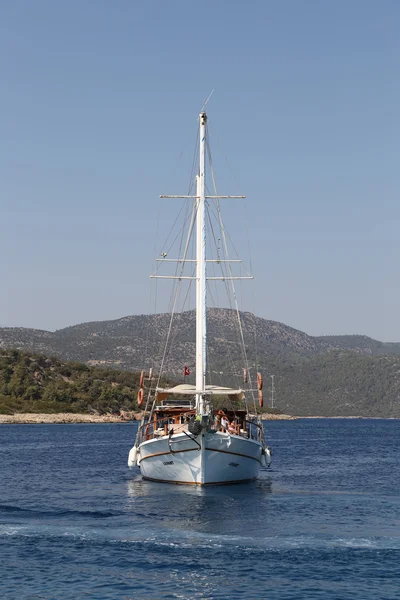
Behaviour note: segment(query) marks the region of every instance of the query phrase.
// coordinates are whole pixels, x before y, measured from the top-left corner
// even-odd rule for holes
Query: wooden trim
[[[173,455],[179,453],[195,451],[199,451],[201,449],[199,448],[188,449],[178,450],[173,452],[169,451],[165,452],[161,452],[150,454],[140,458],[140,462],[149,458],[159,456],[172,454]],[[255,460],[261,464],[261,462],[258,458],[247,455],[240,453],[224,450],[212,448],[205,447],[205,450],[218,452],[232,455],[239,456]]]
[[[196,448],[188,449],[178,450],[171,452],[172,451],[161,452],[150,454],[140,458],[140,462],[141,462],[146,459],[153,457],[159,456],[172,454],[173,455],[180,453],[194,451],[198,451],[201,449],[197,447]]]
[[[228,485],[246,483],[253,481],[257,479],[257,477],[249,478],[250,479],[237,480],[218,482],[213,482],[201,483],[197,482],[175,481],[161,479],[157,479],[149,477],[143,475],[142,477],[143,479],[155,482],[168,483],[178,485],[196,485],[200,486],[221,485]]]
[[[247,455],[240,453],[224,450],[213,448],[209,448],[205,447],[205,450],[219,452],[234,455],[244,457],[255,460],[261,464],[261,462],[258,458]]]

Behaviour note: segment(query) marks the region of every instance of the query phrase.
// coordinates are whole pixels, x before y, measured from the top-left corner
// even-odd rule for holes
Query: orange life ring
[[[139,387],[142,388],[144,383],[144,378],[145,374],[143,370],[142,369],[140,376],[140,378]]]
[[[263,393],[261,389],[258,392],[259,404],[262,409],[263,406]]]
[[[137,399],[138,403],[138,406],[141,407],[143,403],[144,399],[144,392],[142,388],[141,387],[138,391]]]
[[[263,387],[263,380],[262,376],[260,372],[258,372],[257,375],[257,382],[258,390],[260,390],[261,391]]]

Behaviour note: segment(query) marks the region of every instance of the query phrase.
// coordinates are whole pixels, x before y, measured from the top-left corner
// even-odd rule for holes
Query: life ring
[[[261,391],[263,387],[263,380],[262,376],[260,372],[257,372],[257,386],[259,391]]]
[[[263,406],[263,393],[261,389],[259,389],[258,394],[259,404],[262,409]]]
[[[143,388],[144,380],[144,378],[145,374],[143,370],[142,370],[140,375],[140,379],[139,386],[141,388]]]
[[[138,391],[137,399],[138,403],[138,406],[141,407],[143,403],[144,399],[144,392],[142,388],[141,387]]]

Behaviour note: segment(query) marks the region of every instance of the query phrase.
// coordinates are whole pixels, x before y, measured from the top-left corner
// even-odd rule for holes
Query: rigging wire
[[[171,317],[166,340],[162,359],[160,368],[159,379],[162,373],[166,358],[168,349],[168,344],[170,339],[172,327],[172,322],[175,312],[181,288],[182,281],[179,279],[177,279],[173,296],[171,308]],[[191,222],[191,227],[188,232],[187,237],[185,248],[181,263],[178,263],[178,267],[180,267],[180,276],[182,276],[185,268],[185,262],[187,258],[187,252],[189,247],[190,239],[193,233],[195,219],[192,215]],[[183,236],[183,229],[182,234]]]
[[[170,313],[163,351],[160,347],[160,366],[155,388],[159,387],[164,370],[171,355],[172,348],[179,329],[173,330],[176,315],[179,310],[184,311],[190,300],[190,296],[193,289],[193,280],[190,280],[185,295],[182,290],[183,283],[179,276],[183,276],[184,270],[189,263],[184,262],[190,254],[189,250],[193,251],[194,243],[194,227],[196,219],[197,201],[190,200],[183,203],[166,239],[164,249],[169,251],[179,242],[178,260],[183,250],[182,263],[177,262],[175,269],[176,278],[172,287]],[[217,259],[229,261],[229,246],[233,249],[234,256],[240,257],[225,227],[222,217],[220,202],[217,198],[206,204],[207,225],[211,235],[207,241],[211,250],[214,246]],[[234,277],[231,262],[222,262],[218,265],[224,279],[223,281],[229,306],[228,319],[235,318],[239,331],[236,327],[232,330],[238,335],[239,346],[249,375],[249,383],[251,388],[251,374],[249,366],[241,314],[239,310],[238,297],[234,281],[227,278]],[[196,158],[199,152],[199,130],[197,129],[196,141],[188,190],[189,196],[195,184]],[[207,123],[206,148],[207,160],[210,166],[212,185],[215,195],[218,195],[208,134],[209,129]],[[239,377],[237,362],[231,351],[231,344],[226,344],[226,361],[232,371],[232,375]],[[218,305],[219,303],[218,283],[208,281],[207,286],[211,300],[214,300],[212,289],[214,285]],[[172,240],[172,232],[183,215],[183,225]],[[212,380],[211,364],[208,360],[208,378]],[[218,226],[220,233],[218,238],[214,225],[213,219]],[[158,288],[156,279],[155,309],[157,306],[157,294]],[[250,389],[253,397],[255,413],[257,411],[254,395],[254,391]],[[155,271],[157,273],[164,261],[160,261]],[[156,399],[155,393],[151,411],[154,410]],[[251,268],[250,244],[248,244],[249,254],[249,263]],[[212,263],[212,270],[216,273],[216,263]],[[150,397],[150,391],[146,404],[146,411]],[[193,277],[195,272],[194,268],[190,271]],[[253,327],[255,336],[255,322],[253,318]],[[226,157],[228,167],[232,170]],[[220,320],[215,319],[217,326]],[[246,232],[248,237],[247,221]],[[185,230],[187,233],[185,241]],[[245,400],[247,410],[247,400]]]
[[[156,385],[155,386],[153,403],[151,410],[151,415],[154,410],[156,401],[156,396],[155,391],[159,386],[169,352],[168,347],[172,349],[171,336],[172,328],[181,288],[182,284],[182,280],[176,279],[172,291],[170,310],[170,317],[164,343],[164,349],[160,355],[160,366]],[[193,233],[196,216],[196,203],[192,201],[192,208],[190,216],[190,222],[183,254],[183,263],[177,263],[175,273],[178,274],[179,266],[182,277],[185,266],[185,261],[190,247],[191,239],[193,244]],[[198,153],[199,141],[199,130],[197,129],[196,143],[193,157],[191,173],[188,189],[188,195],[190,195],[194,184],[194,178],[196,159]],[[180,230],[181,234],[179,248],[181,251],[184,235],[185,227],[189,219],[189,216]],[[179,232],[171,246],[171,248],[179,236]],[[186,206],[189,207],[189,203],[185,202]],[[191,286],[189,285],[188,295],[190,291]],[[188,207],[187,209],[186,218],[188,214]],[[178,221],[176,219],[174,225]],[[178,253],[178,259],[180,258]]]
[[[255,370],[258,371],[259,369],[258,346],[257,341],[257,332],[255,312],[255,292],[253,286],[251,292],[252,305],[251,312],[253,319],[254,343],[255,349]],[[251,247],[250,242],[250,238],[248,228],[249,219],[248,214],[248,206],[244,198],[242,201],[244,216],[243,221],[245,226],[250,272],[253,272]],[[238,179],[235,171],[232,167],[227,156],[222,149],[222,144],[218,135],[216,132],[215,127],[210,127],[213,131],[213,138],[216,139],[217,144],[221,150],[229,170],[239,190],[242,188]]]
[[[155,336],[152,344],[150,339],[149,330],[152,329],[152,333],[156,336],[154,325],[154,318],[157,313],[158,289],[158,282],[156,278],[155,285],[153,318],[149,318],[147,322],[145,342],[144,361],[144,366],[149,362],[149,369],[152,364],[149,347],[153,346],[152,352],[153,354],[156,344]],[[153,263],[157,268],[156,257],[156,245],[159,238],[160,210],[161,204],[159,201],[157,216],[156,234],[153,252]],[[190,135],[181,151],[174,167],[171,174],[175,173],[188,146],[193,135]],[[149,306],[152,306],[152,292],[153,288],[151,281],[149,287],[150,288],[149,297]],[[196,146],[192,163],[192,171],[194,163],[196,152]],[[151,394],[152,382],[150,381],[150,387],[149,394]],[[197,139],[199,134],[198,127],[197,130]],[[159,269],[155,268],[155,272]],[[147,401],[146,403],[146,410],[147,408]],[[167,243],[168,237],[165,243]],[[155,359],[154,353],[153,355]]]
[[[230,348],[230,345],[226,339],[227,358],[230,365],[231,372],[235,377],[237,381],[237,387],[240,387],[238,380],[238,370],[235,366],[234,358]],[[230,311],[233,311],[233,308],[227,280],[228,274],[224,268],[224,263],[222,262],[219,264],[222,275],[224,279],[225,291]],[[216,254],[218,259],[224,260],[223,258],[221,259],[220,250],[218,243],[221,239],[216,240],[213,225],[212,227],[211,210],[207,210],[210,224],[210,228],[212,232],[212,237],[216,246]],[[237,336],[237,345],[241,346],[240,338],[238,337],[236,328],[234,326],[234,332]],[[227,333],[222,331],[222,322],[221,324],[221,332],[222,340],[225,334]],[[216,280],[215,283],[215,289],[218,290],[218,285]],[[222,247],[222,257],[226,256]],[[227,314],[229,319],[232,313],[232,312]],[[225,374],[226,374],[226,369],[224,370]],[[216,305],[219,306],[219,303]]]
[[[215,233],[212,223],[210,212],[211,211],[207,210],[207,214],[209,225],[211,232],[211,241],[213,240],[216,247],[216,252],[217,258],[220,258],[219,253],[218,243],[219,237],[217,240]],[[226,344],[225,347],[227,351],[227,359],[233,373],[238,371],[234,367],[234,360],[230,348],[230,344]],[[214,283],[217,299],[216,307],[220,306],[219,305],[218,294],[218,283],[216,280]],[[220,263],[221,272],[224,276],[224,263]],[[224,334],[222,330],[222,322],[220,331],[221,339],[223,339]],[[228,302],[230,301],[229,294],[229,290],[226,290],[227,294]],[[211,292],[212,286],[208,284],[208,291]],[[215,263],[212,263],[214,273],[216,272],[215,267]],[[218,318],[215,322],[219,323]],[[225,280],[225,288],[227,283]],[[209,363],[210,366],[210,360]]]
[[[245,345],[243,327],[239,309],[234,281],[235,280],[231,279],[231,290],[234,302],[237,319],[240,335],[243,356],[246,368],[248,369],[249,375],[249,381],[251,386],[251,376],[249,368],[246,349]],[[220,203],[218,198],[216,198],[216,204],[219,220],[224,250],[226,256],[229,256],[227,238],[220,208]],[[216,197],[217,193],[214,172],[211,153],[209,148],[209,158],[211,174]],[[233,276],[232,267],[229,261],[226,266],[231,278]],[[255,412],[257,412],[255,399],[253,391],[251,391]],[[207,134],[207,144],[209,137]]]

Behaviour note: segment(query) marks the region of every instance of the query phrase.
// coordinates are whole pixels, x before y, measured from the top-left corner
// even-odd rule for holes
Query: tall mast
[[[199,175],[197,176],[196,209],[197,214],[196,223],[196,259],[197,263],[196,270],[196,390],[199,392],[196,397],[196,408],[198,414],[203,414],[205,410],[203,396],[205,392],[206,362],[206,240],[205,217],[205,159],[206,137],[206,128],[207,116],[205,112],[201,112],[199,116],[200,128],[200,162]]]

